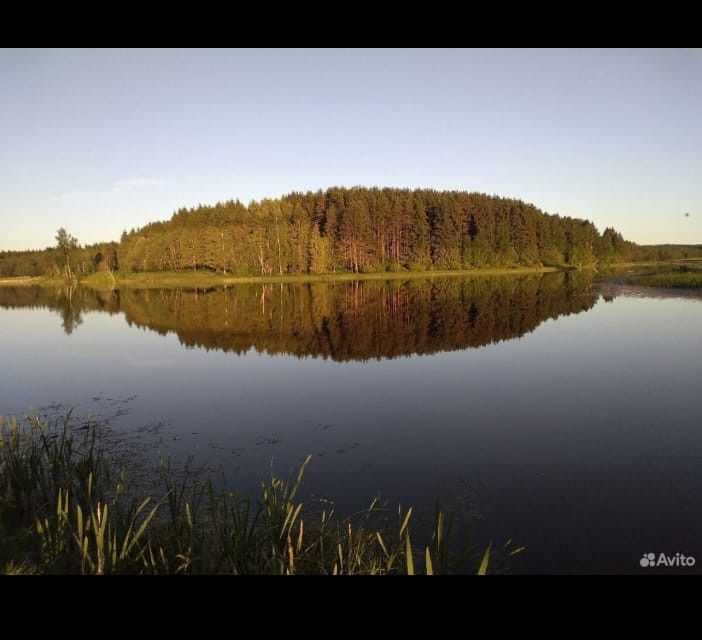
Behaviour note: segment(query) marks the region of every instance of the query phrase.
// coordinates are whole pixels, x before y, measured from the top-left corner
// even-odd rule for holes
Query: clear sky
[[[636,242],[702,243],[702,50],[98,50],[5,50],[0,50],[0,249],[38,248],[53,244],[56,228],[64,226],[83,243],[120,238],[121,231],[170,216],[176,208],[238,197],[244,202],[298,190],[357,185],[459,189],[521,198],[549,212],[591,219],[601,230],[611,225]]]

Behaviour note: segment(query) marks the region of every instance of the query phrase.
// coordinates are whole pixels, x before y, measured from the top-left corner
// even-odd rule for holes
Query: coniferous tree
[[[263,275],[308,272],[316,273],[351,272],[529,266],[572,266],[584,268],[600,263],[694,257],[702,257],[702,247],[665,245],[639,246],[627,241],[611,227],[600,234],[591,222],[543,213],[532,204],[485,194],[448,191],[333,187],[323,192],[291,193],[279,199],[269,199],[244,205],[237,200],[176,210],[169,221],[157,222],[123,233],[119,243],[104,243],[83,247],[62,228],[56,236],[58,246],[41,251],[0,252],[0,276],[30,275],[75,276],[103,270],[116,271],[212,270],[240,275]]]

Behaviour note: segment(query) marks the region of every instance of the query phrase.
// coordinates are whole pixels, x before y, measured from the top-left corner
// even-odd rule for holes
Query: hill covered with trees
[[[600,233],[591,221],[546,214],[533,205],[517,200],[469,192],[354,187],[285,195],[279,199],[256,201],[247,206],[236,200],[176,211],[169,221],[151,223],[142,228],[123,233],[120,242],[81,247],[76,243],[67,251],[66,246],[40,251],[0,253],[0,276],[82,274],[103,270],[130,272],[176,271],[185,269],[217,271],[235,275],[443,270],[524,266],[570,266],[581,268],[596,264],[642,260],[702,257],[702,246],[677,246],[643,247],[627,241],[611,227]]]
[[[129,271],[154,271],[204,268],[238,274],[259,275],[294,273],[362,272],[554,265],[584,266],[596,262],[599,257],[614,257],[627,252],[627,243],[613,230],[607,229],[602,237],[590,222],[546,215],[534,206],[522,202],[474,193],[387,189],[335,188],[322,192],[294,193],[277,200],[256,201],[247,207],[237,201],[180,210],[168,222],[156,223],[123,235],[117,252],[120,268]]]

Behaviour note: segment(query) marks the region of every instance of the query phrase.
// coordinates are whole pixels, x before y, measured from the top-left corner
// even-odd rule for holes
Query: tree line
[[[76,238],[61,227],[56,234],[57,246],[39,250],[15,251],[0,251],[0,277],[33,276],[63,277],[67,279],[90,274],[99,271],[118,271],[117,255],[118,243],[110,242],[81,246]]]
[[[441,270],[525,266],[571,266],[579,268],[605,263],[692,257],[702,257],[702,246],[665,245],[648,247],[629,242],[611,227],[600,233],[591,221],[546,214],[533,205],[519,200],[468,192],[355,187],[303,193],[295,192],[278,199],[266,199],[245,205],[238,200],[177,210],[168,221],[157,222],[123,233],[119,243],[104,243],[81,248],[77,243],[67,252],[57,235],[58,246],[44,251],[0,252],[0,275],[59,275],[68,269],[78,275],[102,270],[136,272],[206,270],[238,275]]]

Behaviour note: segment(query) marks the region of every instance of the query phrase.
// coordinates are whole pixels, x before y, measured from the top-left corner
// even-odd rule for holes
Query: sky
[[[702,243],[702,49],[638,50],[0,50],[0,250],[53,246],[56,230],[63,226],[82,243],[119,239],[122,231],[169,218],[177,208],[238,198],[241,202],[333,186],[382,186],[476,191],[521,199],[550,212],[592,220],[600,230],[612,225],[628,239],[641,243]]]

